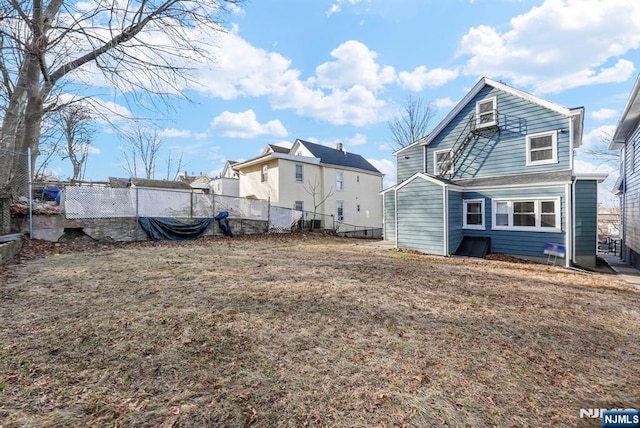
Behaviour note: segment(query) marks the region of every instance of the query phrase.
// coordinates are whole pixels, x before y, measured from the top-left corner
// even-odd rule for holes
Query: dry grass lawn
[[[151,427],[244,426],[271,427],[327,426],[334,427],[411,426],[490,427],[599,426],[596,420],[578,419],[580,407],[640,408],[640,294],[615,278],[583,274],[543,265],[424,256],[371,247],[364,241],[324,237],[255,236],[205,239],[183,245],[167,244],[60,255],[12,266],[0,285],[0,427]]]

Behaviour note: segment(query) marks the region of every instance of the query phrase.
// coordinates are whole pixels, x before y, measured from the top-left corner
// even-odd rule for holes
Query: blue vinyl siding
[[[443,187],[437,184],[421,178],[416,178],[401,188],[397,190],[397,215],[398,227],[397,244],[398,248],[411,249],[430,254],[444,255],[444,212]]]
[[[395,191],[387,191],[383,196],[384,200],[384,240],[389,241],[395,242],[396,238],[396,218],[395,195]]]
[[[564,170],[570,168],[570,160],[569,119],[563,115],[518,97],[486,86],[460,113],[426,148],[427,173],[434,173],[433,155],[435,151],[453,147],[458,137],[466,134],[464,128],[475,109],[476,101],[497,96],[498,121],[499,131],[487,133],[478,137],[467,145],[464,152],[456,163],[452,180],[469,178]],[[547,131],[556,131],[558,143],[557,151],[558,163],[533,166],[526,166],[526,136]],[[557,132],[560,128],[566,132]]]
[[[462,192],[454,191],[448,191],[448,216],[449,249],[449,254],[453,254],[459,246],[463,236],[463,231],[462,227],[463,223],[463,213]]]
[[[575,221],[574,225],[575,229],[575,245],[574,249],[576,257],[581,256],[594,256],[593,262],[595,266],[595,261],[597,234],[597,182],[594,180],[577,180],[575,186]]]
[[[638,128],[623,149],[625,153],[624,173],[625,179],[625,193],[622,201],[623,225],[623,238],[626,246],[633,250],[636,254],[640,254],[640,128]],[[628,260],[636,265],[640,266],[640,261]]]
[[[397,182],[398,184],[407,179],[416,173],[424,172],[424,145],[417,144],[412,147],[405,150],[397,154],[396,164],[397,162]]]
[[[494,190],[467,192],[463,194],[463,199],[485,199],[485,230],[463,230],[464,236],[482,236],[491,238],[491,252],[525,256],[544,257],[543,250],[546,243],[552,242],[566,245],[565,232],[565,216],[566,210],[565,191],[564,187],[550,187],[552,188]],[[560,197],[561,210],[560,214],[561,228],[562,232],[547,232],[496,230],[492,230],[492,199],[509,199],[530,198],[534,199],[545,198],[555,198]]]

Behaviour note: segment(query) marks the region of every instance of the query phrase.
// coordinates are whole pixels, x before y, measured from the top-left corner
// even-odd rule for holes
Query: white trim
[[[531,183],[515,185],[488,186],[476,186],[478,187],[470,186],[468,187],[462,186],[463,191],[498,190],[511,190],[515,189],[522,190],[538,190],[542,187],[546,189],[553,188],[563,187],[571,182],[553,182],[551,183],[545,183],[533,184]]]
[[[477,199],[463,199],[463,229],[476,230],[486,230],[485,221],[485,198],[479,198]],[[467,225],[467,203],[481,203],[481,225]]]
[[[445,256],[449,256],[449,237],[448,222],[449,218],[448,205],[448,192],[447,186],[443,186],[443,223],[444,231],[443,229],[444,243],[444,248],[443,248]]]
[[[394,191],[394,205],[395,213],[394,217],[395,221],[395,247],[397,250],[398,246],[398,206],[397,201],[398,203],[397,196],[397,191]]]
[[[560,197],[546,197],[528,198],[492,198],[492,225],[491,230],[518,231],[537,232],[562,233],[561,222],[561,201]],[[534,202],[534,211],[536,226],[513,226],[513,202]],[[541,202],[550,202],[551,200],[555,205],[555,219],[556,227],[541,227]],[[496,216],[497,212],[496,205],[499,202],[506,202],[508,207],[508,226],[496,226]]]
[[[398,185],[395,186],[396,191],[399,190],[414,180],[420,178],[443,187],[447,186],[450,190],[459,191],[465,191],[462,187],[456,185],[450,184],[445,183],[438,179],[428,174],[422,173],[414,173],[414,174]]]
[[[533,134],[527,135],[525,139],[526,143],[526,166],[533,166],[551,164],[558,163],[558,150],[557,131],[549,131]],[[531,161],[531,139],[545,136],[552,136],[552,158],[543,160],[535,161]]]
[[[575,261],[575,239],[576,235],[575,224],[575,211],[574,207],[575,201],[575,181],[571,184],[567,184],[565,188],[566,212],[567,235],[566,233],[566,251],[565,263],[566,267],[570,267],[571,261]],[[597,252],[597,232],[596,235],[596,245],[595,247]]]
[[[563,115],[568,116],[583,116],[585,110],[580,108],[574,109],[570,109],[542,99],[488,78],[484,76],[461,100],[424,140],[418,143],[427,145],[436,138],[439,134],[467,105],[482,89],[486,84],[497,89],[539,105]]]
[[[475,112],[475,129],[481,129],[497,125],[497,96],[491,97],[476,101]],[[480,104],[483,104],[491,102],[492,106],[491,113],[494,121],[481,123],[480,121],[480,114],[479,108]]]
[[[597,183],[601,183],[604,181],[608,178],[609,174],[605,173],[577,173],[573,175],[573,179],[576,180],[595,180],[599,182]]]
[[[438,175],[441,174],[437,160],[438,155],[446,152],[449,156],[448,157],[451,163],[450,167],[447,171],[442,173],[442,175],[448,174],[449,175],[453,175],[455,171],[453,163],[453,150],[450,148],[446,149],[436,150],[433,153],[433,163],[434,175]]]
[[[340,169],[336,169],[335,180],[335,182],[336,192],[340,192],[344,191],[345,186],[344,181],[344,171]],[[342,177],[340,181],[338,181],[338,176]],[[340,188],[338,188],[338,183],[340,183]]]

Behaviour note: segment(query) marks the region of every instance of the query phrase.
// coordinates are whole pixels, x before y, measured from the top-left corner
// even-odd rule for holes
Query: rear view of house
[[[384,223],[384,236],[398,247],[445,256],[463,252],[471,241],[485,251],[523,256],[544,257],[546,248],[552,245],[564,253],[566,266],[573,263],[583,266],[595,266],[597,242],[597,183],[605,179],[606,175],[578,175],[573,170],[573,150],[581,145],[584,109],[562,107],[484,77],[472,89],[428,136],[394,153],[397,159],[397,185],[383,191]]]

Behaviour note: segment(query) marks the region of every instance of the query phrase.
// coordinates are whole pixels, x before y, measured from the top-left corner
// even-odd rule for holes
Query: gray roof
[[[313,156],[319,158],[321,163],[330,165],[361,169],[379,174],[381,174],[381,172],[360,155],[339,150],[329,147],[302,140],[298,140],[302,144],[311,152]]]
[[[109,181],[112,188],[123,188],[130,187],[131,184],[138,187],[156,188],[173,189],[192,189],[187,183],[180,181],[160,180],[137,178],[127,178],[109,177]]]
[[[513,185],[525,185],[530,184],[534,185],[550,183],[570,183],[572,179],[572,170],[562,170],[564,171],[508,175],[496,177],[477,178],[458,180],[453,181],[453,184],[467,188],[474,187],[494,186]]]

